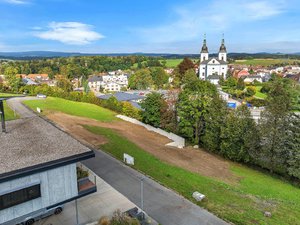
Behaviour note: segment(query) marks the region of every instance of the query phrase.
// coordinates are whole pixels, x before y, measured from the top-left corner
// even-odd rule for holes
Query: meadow
[[[243,60],[236,60],[232,63],[236,65],[259,66],[270,66],[278,64],[288,64],[290,65],[295,63],[300,63],[300,60],[290,59],[247,59]]]
[[[31,108],[32,110],[36,111],[37,106],[38,107],[42,110],[43,114],[51,113],[53,111],[57,111],[76,116],[86,117],[89,118],[105,122],[109,122],[115,120],[116,120],[115,113],[107,109],[100,107],[96,105],[87,103],[71,101],[59,98],[49,97],[45,98],[47,99],[34,100],[30,100],[24,101],[24,104]]]

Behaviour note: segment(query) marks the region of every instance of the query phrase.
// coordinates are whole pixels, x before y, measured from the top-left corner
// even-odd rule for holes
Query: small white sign
[[[134,157],[131,156],[125,153],[123,155],[123,160],[126,164],[130,165],[134,165]]]
[[[193,196],[193,198],[197,201],[202,201],[205,197],[206,196],[198,192],[194,192],[192,196]]]
[[[40,113],[43,111],[38,107],[37,108],[37,112]]]

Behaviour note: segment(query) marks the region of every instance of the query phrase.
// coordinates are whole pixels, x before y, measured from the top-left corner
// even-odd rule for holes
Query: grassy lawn
[[[57,111],[72,115],[90,118],[105,122],[109,122],[117,119],[115,117],[116,113],[93,104],[79,102],[71,101],[59,98],[47,97],[46,99],[34,100],[30,100],[24,101],[24,104],[31,108],[32,110],[36,111],[37,106],[38,107],[42,110],[44,114],[46,114],[52,111]]]
[[[164,185],[176,191],[193,202],[192,193],[196,190],[208,196],[202,203],[195,203],[209,210],[219,217],[236,224],[276,224],[280,225],[287,224],[295,225],[300,224],[300,189],[290,184],[273,177],[238,164],[232,163],[231,169],[233,173],[241,177],[240,181],[235,184],[229,184],[222,182],[190,172],[178,167],[170,165],[161,161],[152,155],[144,151],[136,145],[113,130],[105,128],[85,126],[85,128],[94,133],[105,136],[110,141],[100,147],[120,160],[123,160],[123,153],[127,153],[135,158],[135,168],[150,176]],[[267,218],[262,214],[266,211],[272,212],[272,218]]]
[[[0,93],[0,98],[10,97],[21,96],[23,95],[18,94],[4,93]]]
[[[263,86],[256,86],[256,94],[254,96],[258,98],[264,99],[268,96],[264,93],[260,92],[260,91],[262,87]]]
[[[264,66],[271,66],[271,65],[284,63],[293,64],[295,62],[299,62],[299,60],[289,59],[250,59],[248,60],[236,60],[232,63],[234,64],[241,65],[248,65],[259,66],[257,65]]]
[[[15,115],[13,110],[7,105],[6,101],[4,101],[4,105],[5,119],[7,121],[12,120],[20,118],[19,117],[17,114]]]

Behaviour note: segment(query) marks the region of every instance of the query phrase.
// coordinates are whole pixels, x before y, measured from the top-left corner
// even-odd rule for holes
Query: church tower
[[[200,57],[200,62],[202,62],[206,60],[208,60],[209,57],[208,48],[206,44],[206,35],[204,35],[203,45],[201,50]]]
[[[224,33],[223,36],[221,44],[218,55],[218,59],[223,61],[227,62],[227,52],[224,39]]]

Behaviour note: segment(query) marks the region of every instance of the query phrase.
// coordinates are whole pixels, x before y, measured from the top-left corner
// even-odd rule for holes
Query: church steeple
[[[221,45],[219,50],[218,59],[226,62],[227,60],[227,52],[225,44],[224,35],[223,33],[222,38]]]
[[[202,45],[201,53],[208,53],[208,48],[206,44],[206,34],[204,34],[203,47]]]
[[[224,35],[223,33],[222,38],[221,44],[219,52],[219,53],[223,52],[221,53],[227,53],[226,47],[225,44]]]
[[[208,60],[209,57],[208,48],[206,44],[206,34],[204,34],[203,44],[200,55],[200,62],[202,62],[206,60]]]

